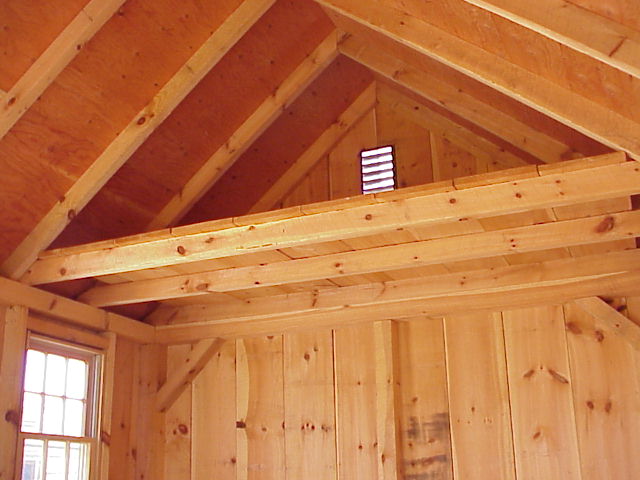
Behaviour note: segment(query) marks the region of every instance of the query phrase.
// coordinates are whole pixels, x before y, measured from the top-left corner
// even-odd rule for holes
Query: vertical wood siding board
[[[337,372],[337,354],[336,329],[331,329],[332,339],[332,357],[333,379],[334,401],[333,405],[335,426],[334,430],[335,436],[335,447],[336,469],[336,474],[335,476],[336,480],[342,478],[341,473],[340,455],[339,454],[341,445],[339,440],[340,436],[341,421],[340,421],[338,404],[339,400],[339,394]]]
[[[246,422],[248,410],[248,375],[247,354],[244,341],[241,339],[236,341],[236,422],[237,420],[236,437],[237,461],[236,466],[237,480],[246,480],[248,477],[248,450],[246,428],[239,428],[241,422]]]
[[[569,369],[568,351],[564,332],[557,331],[564,326],[561,309],[557,306],[550,306],[516,310],[505,312],[505,327],[507,346],[508,369],[511,385],[514,432],[514,448],[516,452],[516,470],[518,478],[560,476],[564,479],[582,480],[578,454],[574,410]],[[543,405],[554,405],[554,410],[539,410],[538,415],[556,416],[546,420],[553,425],[542,425],[532,434],[521,430],[518,418],[524,413],[532,413],[531,405],[535,398],[527,398],[527,403],[517,398],[518,390],[516,379],[524,379],[530,393],[536,382],[545,382],[537,390],[539,395],[545,395],[550,398],[542,398]],[[544,364],[532,366],[526,364],[530,360],[524,357],[529,349],[528,345],[536,345],[536,358]],[[532,330],[527,331],[526,344],[519,346],[517,336],[524,334],[517,328],[524,328],[523,325],[529,325]],[[554,447],[553,455],[537,453],[548,448],[547,441]],[[533,342],[544,342],[546,346],[546,352]],[[551,317],[539,318],[542,313]],[[565,386],[569,388],[566,393],[562,393]],[[526,425],[527,420],[523,419],[522,426]],[[553,446],[553,441],[561,443]],[[535,442],[533,446],[526,443]]]

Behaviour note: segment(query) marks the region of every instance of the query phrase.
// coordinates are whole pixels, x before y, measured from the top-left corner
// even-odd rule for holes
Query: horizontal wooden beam
[[[296,313],[273,318],[231,321],[203,321],[193,324],[170,325],[156,327],[157,343],[168,344],[183,343],[205,338],[232,338],[273,334],[296,330],[323,328],[337,328],[353,324],[383,320],[402,320],[420,316],[442,316],[447,314],[464,313],[475,310],[499,311],[507,309],[549,304],[560,304],[579,298],[596,295],[620,295],[637,294],[640,290],[640,272],[635,271],[616,274],[576,279],[563,283],[540,284],[529,282],[514,284],[512,289],[490,292],[448,295],[379,304],[353,306],[348,304],[329,310],[318,312]]]
[[[632,158],[640,159],[640,124],[633,121],[544,77],[535,74],[509,61],[455,35],[453,31],[445,31],[403,10],[391,6],[391,2],[363,2],[359,0],[315,0],[335,14],[351,19],[372,30],[463,73],[587,135],[616,150],[626,151]]]
[[[604,322],[609,326],[610,330],[616,333],[630,343],[635,349],[640,351],[640,326],[622,314],[598,297],[589,297],[576,300],[575,303],[582,309],[594,317]]]
[[[85,43],[92,38],[95,34],[118,10],[126,0],[91,0],[76,16],[13,86],[0,101],[0,139],[4,136],[81,50]]]
[[[320,159],[327,155],[331,150],[354,126],[362,118],[376,106],[376,90],[375,83],[371,83],[354,101],[313,143],[291,166],[260,198],[252,207],[249,213],[269,210],[291,190],[295,187]]]
[[[14,281],[0,276],[0,305],[22,305],[35,312],[62,320],[98,332],[110,331],[134,341],[142,343],[154,343],[154,327],[133,319],[109,312]]]
[[[407,279],[340,287],[321,287],[310,291],[255,297],[247,301],[230,296],[201,297],[204,303],[165,308],[163,324],[197,323],[201,321],[216,322],[270,319],[285,315],[329,311],[346,305],[350,307],[429,298],[433,297],[474,293],[507,292],[517,285],[535,284],[558,285],[581,278],[611,275],[640,269],[640,250],[626,250],[582,257],[562,259],[536,263],[475,270]]]
[[[369,42],[362,41],[357,36],[350,36],[340,43],[340,52],[369,68],[394,83],[408,89],[424,98],[469,121],[540,160],[549,163],[560,161],[566,153],[572,151],[567,145],[523,123],[489,104],[479,100],[450,83],[438,79],[428,72],[382,50]]]
[[[156,407],[160,412],[164,412],[168,410],[184,391],[195,379],[205,367],[209,361],[220,349],[225,341],[221,339],[204,339],[197,342],[184,360],[176,370],[171,372],[169,377],[159,390],[156,396]]]
[[[13,278],[19,278],[36,259],[38,254],[50,244],[77,214],[107,182],[156,128],[166,119],[175,108],[276,0],[244,0],[241,4],[157,93],[151,100],[130,122],[73,185],[57,204],[47,213],[1,266],[0,271],[3,275]]]
[[[640,193],[640,166],[635,162],[624,162],[624,154],[610,154],[559,166],[562,170],[538,167],[539,175],[517,181],[510,181],[508,171],[499,179],[488,177],[499,183],[457,190],[452,186],[430,185],[419,188],[358,197],[337,202],[328,202],[222,221],[177,228],[173,230],[75,249],[62,249],[42,256],[23,278],[25,282],[36,284],[194,262],[204,260],[376,234],[416,225],[433,225],[473,218],[480,218],[630,195]],[[623,162],[600,166],[590,166],[613,162]],[[565,171],[571,167],[582,169]]]
[[[468,3],[474,5],[525,27],[631,75],[640,78],[640,32],[595,13],[566,0],[537,0],[533,2],[524,2],[516,0],[463,0]]]
[[[180,191],[147,226],[147,230],[154,230],[168,227],[178,222],[182,217],[234,163],[273,122],[325,69],[337,56],[337,42],[340,34],[336,30],[326,37],[312,53],[303,60],[300,64],[278,87],[242,124],[229,138],[205,163],[189,180]]]
[[[98,306],[108,306],[204,295],[210,292],[225,292],[311,281],[461,261],[564,247],[597,243],[640,236],[640,211],[635,211],[562,221],[420,241],[327,255],[242,267],[96,287],[81,296],[82,301]]]

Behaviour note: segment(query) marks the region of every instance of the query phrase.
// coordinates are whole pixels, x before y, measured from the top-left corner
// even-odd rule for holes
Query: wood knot
[[[364,219],[368,221],[372,220],[373,216],[370,214],[365,215]]]
[[[246,427],[246,423],[243,421],[237,421],[236,424],[236,428],[241,429],[245,429]]]
[[[526,372],[523,376],[523,378],[528,379],[532,377],[534,375],[535,371],[534,369],[530,369],[530,370]]]
[[[184,255],[186,254],[186,250],[185,247],[180,245],[180,246],[177,247],[177,251],[180,255]]]
[[[304,359],[307,361],[311,360],[309,359],[311,358],[309,353],[305,353],[304,355]]]
[[[67,270],[67,269],[63,267],[64,268],[60,268],[59,273],[64,276],[65,274],[66,276]]]
[[[615,218],[612,216],[607,216],[601,221],[595,229],[596,233],[605,233],[610,231],[614,228],[615,224]]]
[[[595,409],[594,408],[594,404],[593,401],[590,400],[586,402],[587,407],[591,410]]]
[[[16,101],[17,100],[15,96],[11,98],[7,101],[7,105],[10,106],[14,105]]]
[[[600,343],[602,343],[604,341],[605,337],[604,333],[600,330],[596,330],[594,333],[596,340]]]
[[[570,332],[574,334],[578,335],[582,333],[582,331],[578,324],[574,322],[567,322],[566,325],[566,329]]]
[[[207,291],[207,290],[209,287],[209,283],[208,283],[197,284],[196,289],[198,291]]]
[[[449,201],[450,204],[454,204],[458,201],[454,198],[450,198]]]
[[[515,197],[518,198],[522,198],[522,194],[518,192],[518,193],[515,194]]]
[[[612,404],[611,400],[610,400],[606,402],[604,409],[606,413],[610,413],[612,408]]]
[[[68,220],[73,220],[76,216],[76,211],[74,209],[70,209],[67,213]]]
[[[179,424],[178,426],[178,430],[182,435],[186,435],[189,431],[188,427],[184,424]]]
[[[143,116],[141,117],[137,120],[137,124],[139,125],[143,125],[146,121],[146,117]]]
[[[5,421],[10,423],[14,425],[16,428],[20,428],[20,413],[15,410],[8,410],[5,415]]]

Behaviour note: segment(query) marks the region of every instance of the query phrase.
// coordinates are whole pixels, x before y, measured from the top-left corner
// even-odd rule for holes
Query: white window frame
[[[87,396],[85,402],[85,427],[83,436],[56,435],[40,433],[23,432],[21,420],[18,438],[18,446],[17,465],[18,479],[22,479],[24,448],[25,440],[31,439],[44,441],[43,478],[46,478],[47,444],[51,441],[70,443],[80,443],[88,445],[89,449],[88,464],[88,480],[97,480],[99,472],[99,440],[98,435],[99,429],[101,389],[103,374],[104,352],[98,349],[47,337],[29,332],[25,352],[25,362],[28,349],[33,349],[38,351],[86,361],[88,366],[87,385]],[[23,382],[21,397],[21,409],[24,402],[25,387]],[[66,464],[68,465],[68,446]]]

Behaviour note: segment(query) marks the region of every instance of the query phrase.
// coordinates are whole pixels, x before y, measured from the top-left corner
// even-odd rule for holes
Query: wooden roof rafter
[[[126,0],[91,0],[77,15],[12,87],[8,92],[0,92],[0,140],[4,136],[64,69],[75,57],[82,48],[122,6]]]
[[[489,104],[479,100],[454,86],[438,79],[421,69],[400,58],[392,56],[383,50],[361,40],[355,36],[350,36],[340,43],[340,52],[383,76],[394,84],[404,87],[430,101],[494,134],[545,163],[560,161],[571,149],[565,144],[506,114]]]
[[[374,108],[376,104],[376,88],[375,83],[371,83],[340,116],[333,124],[329,126],[277,181],[261,197],[253,206],[248,213],[252,213],[270,210],[279,201],[307,174],[322,157],[326,156],[329,152],[353,127],[360,119]]]
[[[310,85],[338,55],[337,46],[340,34],[335,30],[327,36],[309,56],[305,58],[291,74],[279,86],[245,121],[188,181],[177,195],[171,199],[158,215],[147,225],[147,230],[154,230],[175,225],[188,211],[249,147],[298,96]]]
[[[640,50],[640,32],[608,19],[566,0],[539,0],[535,2],[520,2],[512,0],[463,0],[466,2],[512,21],[571,48],[640,79],[640,59],[637,54]]]
[[[245,0],[185,63],[151,100],[131,121],[76,182],[72,186],[67,193],[40,221],[4,263],[0,269],[3,274],[13,278],[18,278],[25,272],[40,252],[48,246],[66,226],[87,204],[144,141],[162,122],[200,81],[224,56],[251,27],[273,4],[276,0]]]
[[[444,64],[509,96],[558,121],[616,150],[625,151],[634,158],[640,158],[640,124],[598,103],[509,61],[407,12],[393,7],[386,2],[363,3],[355,0],[315,0],[333,15],[345,17],[362,25],[368,29]],[[616,125],[615,129],[610,129],[611,125]]]

